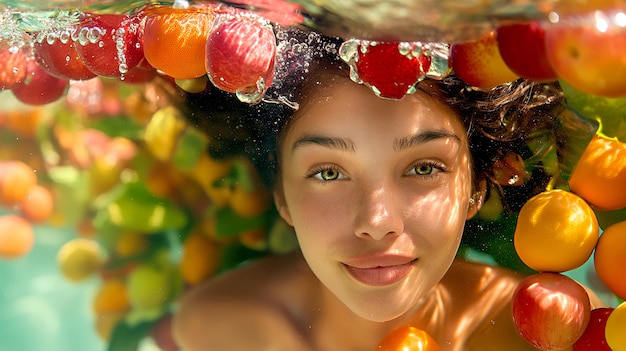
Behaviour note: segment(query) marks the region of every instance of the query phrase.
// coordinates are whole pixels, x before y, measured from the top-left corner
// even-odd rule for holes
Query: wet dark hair
[[[276,151],[279,134],[289,122],[295,111],[293,107],[281,102],[300,103],[306,99],[306,87],[316,83],[320,70],[335,70],[347,76],[349,68],[338,56],[337,51],[343,40],[296,29],[277,29],[277,36],[283,45],[279,44],[280,59],[277,63],[276,81],[264,101],[254,105],[242,103],[232,94],[213,88],[201,94],[187,94],[186,99],[187,117],[192,124],[206,133],[212,139],[208,152],[217,158],[240,154],[251,159],[268,187],[272,186],[278,171]],[[494,180],[493,164],[512,151],[525,158],[533,155],[526,145],[531,139],[548,135],[553,140],[558,139],[558,117],[563,109],[563,97],[558,83],[538,83],[521,79],[490,90],[483,90],[470,87],[453,74],[440,81],[432,81],[439,86],[445,102],[457,112],[468,131],[468,137],[475,170],[475,185],[484,180],[493,185],[504,199],[508,210],[517,212],[529,197],[544,190],[551,177],[540,165],[533,168],[531,178],[520,186],[503,186]]]

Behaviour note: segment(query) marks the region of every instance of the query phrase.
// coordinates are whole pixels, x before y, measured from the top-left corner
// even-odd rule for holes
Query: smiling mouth
[[[385,286],[393,284],[399,281],[408,275],[414,267],[415,263],[418,259],[415,259],[405,263],[389,265],[368,267],[357,267],[344,263],[343,264],[347,272],[356,280],[366,285],[373,286]]]

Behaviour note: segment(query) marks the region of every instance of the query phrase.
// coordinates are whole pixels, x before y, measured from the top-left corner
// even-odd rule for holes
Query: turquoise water
[[[14,260],[0,260],[0,351],[100,351],[106,348],[94,329],[94,317],[91,313],[91,305],[98,282],[96,278],[80,283],[71,283],[62,276],[56,262],[56,255],[61,245],[76,235],[71,229],[58,229],[40,226],[35,228],[36,241],[32,251],[20,259]]]

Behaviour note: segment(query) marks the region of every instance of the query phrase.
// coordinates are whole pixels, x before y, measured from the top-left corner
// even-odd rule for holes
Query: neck
[[[446,298],[445,289],[440,285],[434,288],[431,293],[424,297],[421,302],[405,314],[395,319],[385,322],[376,322],[365,319],[355,314],[332,293],[320,283],[320,288],[318,312],[313,323],[312,337],[317,345],[317,349],[327,351],[342,350],[371,350],[393,329],[400,326],[410,325],[424,330],[433,336],[443,331],[441,327],[444,323],[445,315],[444,302]]]

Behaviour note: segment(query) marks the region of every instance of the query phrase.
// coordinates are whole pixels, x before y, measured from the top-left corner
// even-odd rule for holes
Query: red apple
[[[609,25],[603,28],[599,24],[594,25],[593,20],[589,19],[590,23],[580,22],[565,22],[556,24],[547,28],[545,40],[549,62],[560,78],[578,90],[594,95],[608,97],[620,97],[626,95],[626,38],[626,30],[618,26]]]
[[[272,83],[274,72],[274,65],[276,50],[276,40],[271,26],[259,17],[242,15],[233,17],[219,22],[216,27],[211,30],[206,43],[206,67],[210,80],[216,87],[229,92],[240,92],[261,97],[264,92]]]
[[[556,273],[539,273],[527,277],[520,282],[514,294],[512,301],[512,311],[514,322],[521,336],[532,345],[544,351],[552,351],[561,350],[571,347],[580,338],[588,324],[590,317],[590,301],[587,293],[584,288],[569,277]]]
[[[477,41],[453,44],[451,48],[450,59],[452,68],[457,76],[470,85],[484,89],[490,89],[497,86],[517,79],[519,76],[510,69],[504,61],[499,51],[494,30],[482,37]]]
[[[611,349],[607,343],[605,333],[605,328],[607,320],[614,308],[598,308],[591,311],[589,324],[583,334],[573,346],[573,351],[611,351]]]
[[[79,41],[81,45],[76,46],[77,51],[84,63],[92,72],[105,77],[119,77],[133,68],[144,58],[141,41],[142,29],[140,16],[130,16],[118,14],[105,14],[97,15],[91,14],[81,20],[81,27],[79,35]]]
[[[66,33],[68,37],[63,40],[57,35],[44,38],[33,41],[34,53],[35,58],[40,65],[49,73],[57,77],[74,80],[84,80],[92,78],[97,75],[87,68],[79,56],[76,49],[77,44],[71,38],[71,31],[76,31],[78,28],[72,28]]]
[[[52,76],[41,67],[33,58],[27,61],[27,73],[26,77],[11,89],[16,98],[22,102],[32,105],[41,105],[50,103],[56,101],[64,95],[69,85],[69,80]]]
[[[551,81],[556,79],[557,77],[548,60],[546,52],[545,39],[545,30],[539,22],[530,22],[526,23],[518,23],[500,26],[496,31],[496,35],[499,51],[504,61],[510,69],[521,77],[537,81]]]

